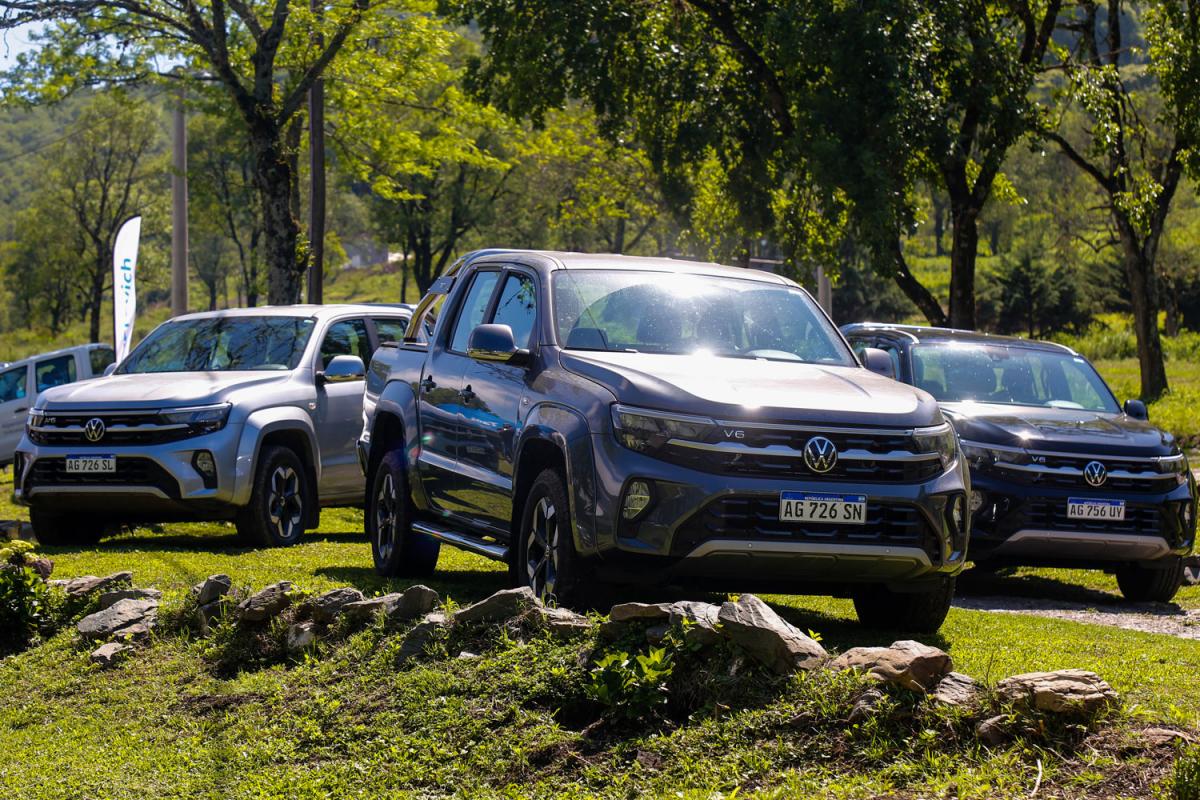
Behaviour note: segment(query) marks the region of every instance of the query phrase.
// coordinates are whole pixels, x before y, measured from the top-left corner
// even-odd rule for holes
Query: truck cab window
[[[524,275],[510,274],[505,281],[492,322],[507,325],[512,329],[514,341],[518,348],[530,348],[536,315],[536,288],[532,279]]]
[[[365,322],[360,318],[336,322],[330,327],[322,343],[320,353],[322,369],[326,368],[331,360],[338,355],[349,355],[358,356],[365,364],[369,362],[371,353]]]

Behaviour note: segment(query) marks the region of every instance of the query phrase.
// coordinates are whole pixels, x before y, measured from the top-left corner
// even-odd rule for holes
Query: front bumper
[[[243,424],[231,423],[216,432],[173,442],[117,446],[95,445],[36,445],[25,436],[16,452],[13,499],[18,504],[46,510],[68,509],[72,514],[90,514],[130,521],[164,521],[174,519],[231,519],[246,487],[239,469],[239,447]],[[72,474],[64,471],[68,455],[114,455],[118,471],[111,473]],[[216,466],[216,481],[203,475],[194,464],[194,456],[202,450],[211,453]]]
[[[1169,556],[1186,556],[1193,552],[1195,540],[1195,486],[1190,479],[1167,491],[1140,491],[1027,485],[984,470],[973,471],[972,488],[983,495],[983,504],[972,518],[972,557],[977,561],[1033,566],[1111,568],[1120,563],[1156,561]],[[1126,517],[1123,521],[1070,519],[1067,515],[1068,498],[1125,501]]]
[[[699,578],[711,589],[745,587],[759,582],[791,586],[812,585],[820,592],[844,584],[883,583],[914,586],[958,574],[966,561],[969,528],[953,529],[948,505],[955,496],[965,502],[970,480],[961,460],[931,479],[917,483],[814,480],[797,476],[762,477],[711,473],[656,459],[622,447],[609,435],[592,436],[597,492],[593,530],[607,569],[629,575],[641,572],[684,579]],[[778,517],[781,490],[867,496],[867,524],[849,525],[783,522]],[[623,520],[620,510],[625,490],[633,480],[648,481],[653,487],[653,503],[634,522]]]

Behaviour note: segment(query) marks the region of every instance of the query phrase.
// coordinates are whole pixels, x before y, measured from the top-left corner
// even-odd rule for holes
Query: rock
[[[459,611],[455,615],[455,621],[460,623],[503,622],[518,616],[531,608],[543,606],[529,586],[499,591],[489,597]]]
[[[287,580],[266,587],[257,593],[243,600],[238,606],[238,616],[241,621],[252,623],[265,621],[275,616],[290,604],[292,600],[291,593],[293,589],[293,584]]]
[[[399,600],[388,613],[389,622],[405,621],[417,618],[434,610],[441,600],[438,592],[426,586],[418,584],[407,588],[400,596]]]
[[[480,655],[469,651],[464,650],[459,652],[459,654],[455,657],[459,660],[475,660],[480,658]]]
[[[228,594],[232,589],[232,578],[226,574],[215,574],[192,587],[192,594],[197,606],[206,606],[218,600]]]
[[[923,693],[932,690],[950,671],[953,665],[950,656],[942,650],[909,640],[896,641],[889,647],[859,647],[850,649],[837,657],[829,664],[834,670],[855,669],[865,672],[874,679]]]
[[[52,573],[54,564],[52,560],[48,558],[39,556],[31,557],[27,555],[25,561],[25,566],[32,570],[44,580],[48,580]]]
[[[1141,732],[1148,744],[1154,747],[1173,744],[1178,741],[1192,743],[1196,741],[1195,737],[1187,733],[1173,729],[1159,728],[1147,728]]]
[[[370,619],[381,612],[387,615],[396,607],[402,597],[401,593],[390,593],[385,595],[368,598],[346,604],[342,609],[343,613],[353,620],[363,621]]]
[[[685,629],[685,640],[704,645],[713,644],[721,640],[721,636],[717,629],[720,608],[712,604],[694,601],[680,601],[672,603],[647,604],[643,603],[624,603],[612,607],[609,614],[610,623],[604,625],[602,634],[611,639],[617,638],[624,633],[628,624],[652,623],[647,632],[647,640],[654,642],[660,641],[671,626],[683,624]]]
[[[969,706],[977,701],[982,690],[981,685],[971,677],[957,672],[950,672],[938,683],[932,695],[933,699],[941,704],[953,706]]]
[[[1066,715],[1090,716],[1119,702],[1119,697],[1109,684],[1093,672],[1077,669],[1069,669],[1053,672],[1030,673],[1009,677],[999,682],[995,689],[996,696],[1002,701],[1021,707],[1049,713]]]
[[[113,635],[126,632],[141,633],[143,627],[147,631],[152,628],[157,614],[158,601],[150,598],[143,599],[120,599],[110,607],[84,617],[77,625],[77,629],[84,638],[93,640],[106,638]],[[138,625],[143,626],[134,631],[126,630]]]
[[[665,639],[671,630],[671,626],[665,623],[661,623],[647,627],[644,634],[647,642],[654,645],[658,645]]]
[[[149,617],[118,630],[114,635],[118,637],[130,641],[144,642],[149,637],[156,625],[156,617]]]
[[[635,602],[629,602],[612,606],[609,613],[609,618],[612,622],[623,623],[637,621],[654,622],[670,620],[670,604],[664,603],[650,604]]]
[[[543,623],[552,634],[564,639],[587,633],[592,628],[592,622],[585,616],[567,609],[540,607],[538,612]]]
[[[201,635],[205,635],[210,634],[213,621],[219,617],[223,617],[226,610],[226,605],[220,597],[218,599],[197,608],[195,616],[196,627]]]
[[[1004,724],[1005,718],[1002,714],[980,721],[976,726],[976,735],[980,742],[988,746],[998,746],[1004,743],[1008,738],[1008,732]]]
[[[684,637],[686,642],[704,645],[716,644],[722,637],[718,629],[720,608],[714,604],[691,601],[681,601],[672,604],[670,611],[670,624],[675,625],[684,623]]]
[[[89,657],[92,662],[106,668],[114,665],[120,661],[126,655],[135,649],[127,644],[113,642],[102,645],[92,652]]]
[[[398,662],[402,663],[424,653],[426,646],[436,638],[442,630],[449,626],[449,620],[443,612],[430,612],[424,616],[420,622],[409,631],[401,645],[400,651],[398,655]]]
[[[311,614],[315,621],[326,624],[333,622],[346,605],[364,600],[364,594],[356,588],[350,587],[342,587],[331,590],[312,598],[305,602],[304,606]]]
[[[848,721],[852,724],[859,724],[875,714],[879,704],[884,700],[884,693],[878,688],[872,687],[867,689],[859,696],[848,717]]]
[[[314,644],[316,640],[316,622],[303,622],[290,625],[286,633],[286,646],[289,652],[297,652],[305,650]]]
[[[82,597],[93,593],[131,586],[132,582],[132,572],[124,571],[103,577],[83,576],[66,580],[50,581],[51,585],[61,587],[70,595],[74,597]]]
[[[99,599],[99,608],[104,609],[123,599],[148,599],[161,600],[162,594],[160,590],[149,588],[129,588],[125,589],[117,589],[104,592]]]
[[[827,653],[821,645],[784,620],[765,603],[752,594],[741,595],[737,602],[726,602],[720,607],[718,618],[723,635],[738,645],[755,660],[779,674],[784,674],[796,669],[813,669],[827,660]]]

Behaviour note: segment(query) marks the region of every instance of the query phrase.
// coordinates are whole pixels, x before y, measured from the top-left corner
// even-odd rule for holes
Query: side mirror
[[[893,361],[886,351],[877,348],[867,347],[862,350],[861,356],[865,367],[869,370],[885,377],[892,379],[896,378]]]
[[[1147,406],[1143,401],[1136,399],[1130,399],[1125,401],[1123,408],[1126,415],[1134,419],[1148,421],[1149,417]]]
[[[350,355],[339,355],[330,360],[325,369],[317,373],[317,382],[321,384],[344,383],[357,381],[365,379],[365,367],[363,362],[359,357]]]
[[[468,338],[467,355],[476,361],[505,363],[521,365],[528,359],[529,351],[517,348],[511,327],[503,324],[485,324],[475,327]]]
[[[114,362],[106,366],[103,371],[102,376],[107,377],[114,373],[118,365],[116,362]]]

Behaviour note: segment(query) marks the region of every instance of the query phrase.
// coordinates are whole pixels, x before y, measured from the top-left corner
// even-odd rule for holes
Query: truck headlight
[[[1170,456],[1159,458],[1156,463],[1157,469],[1160,473],[1167,474],[1175,474],[1181,476],[1186,477],[1189,471],[1189,465],[1186,456],[1180,453]]]
[[[1014,463],[1023,463],[1028,459],[1025,451],[1019,448],[994,447],[969,441],[961,441],[961,448],[964,456],[972,468],[988,467],[994,464]]]
[[[45,416],[44,410],[34,408],[29,411],[26,420],[26,430],[28,433],[31,428],[42,426]]]
[[[916,451],[926,453],[938,453],[943,469],[947,468],[957,457],[958,449],[958,442],[956,434],[948,422],[941,425],[929,428],[915,429],[914,436]]]
[[[173,425],[186,424],[191,435],[200,435],[214,432],[222,429],[227,422],[231,409],[231,404],[226,403],[212,405],[164,410],[159,413],[159,418],[163,424]]]
[[[671,414],[654,410],[640,409],[617,404],[612,407],[613,425],[618,441],[626,447],[639,452],[651,452],[659,449],[672,439],[682,439],[694,441],[705,441],[716,425],[715,421],[708,418]]]

